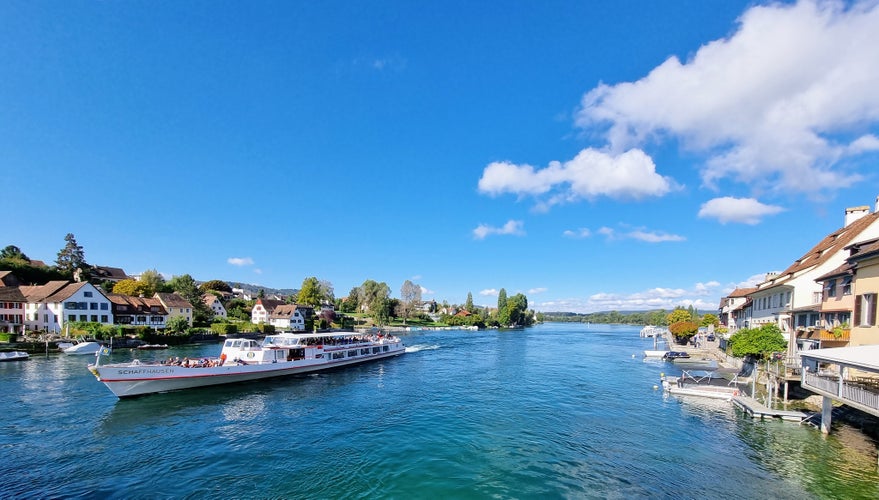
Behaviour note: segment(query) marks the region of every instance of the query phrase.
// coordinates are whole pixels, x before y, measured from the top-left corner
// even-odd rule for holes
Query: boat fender
[[[738,396],[739,394],[739,393],[737,390],[733,392],[733,396]]]

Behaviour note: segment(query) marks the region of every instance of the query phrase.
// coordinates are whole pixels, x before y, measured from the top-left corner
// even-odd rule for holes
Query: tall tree
[[[497,305],[499,314],[506,310],[507,300],[507,294],[505,289],[501,288],[498,295],[498,300]]]
[[[359,288],[359,302],[362,308],[364,305],[377,320],[377,314],[387,314],[383,311],[387,306],[386,302],[390,295],[390,288],[385,282],[379,283],[373,280],[366,280]]]
[[[464,307],[465,310],[469,312],[473,312],[474,310],[474,306],[472,297],[472,293],[468,291],[467,298]]]
[[[201,284],[199,287],[203,292],[215,291],[222,292],[231,293],[232,289],[227,282],[220,280],[210,280]]]
[[[56,262],[58,270],[64,274],[72,276],[77,269],[81,270],[87,267],[85,260],[83,248],[77,244],[75,237],[72,233],[68,233],[65,237],[65,246],[58,252]]]
[[[418,285],[413,283],[409,280],[406,280],[401,287],[401,292],[400,309],[401,315],[404,319],[404,324],[406,323],[409,316],[420,304],[421,300],[421,287]]]
[[[331,282],[327,280],[320,280],[318,284],[319,292],[320,290],[321,299],[329,303],[333,303],[335,299],[334,292],[334,288]]]
[[[155,269],[151,269],[143,272],[138,281],[142,283],[144,296],[153,296],[156,292],[160,292],[164,290],[165,280],[163,276]]]
[[[213,317],[213,311],[203,302],[203,294],[192,277],[188,274],[172,277],[167,283],[170,288],[188,301],[193,306],[193,323],[198,324],[209,324]]]
[[[308,305],[314,307],[320,305],[322,297],[320,289],[320,283],[316,277],[308,277],[303,280],[302,284],[297,297],[297,304]]]

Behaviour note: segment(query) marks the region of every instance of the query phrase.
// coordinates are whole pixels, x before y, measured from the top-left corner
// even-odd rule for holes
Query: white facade
[[[102,292],[88,282],[80,284],[71,284],[55,293],[44,299],[26,304],[25,319],[27,330],[43,330],[53,332],[61,332],[68,322],[94,322],[109,325],[113,324],[113,318],[111,302]],[[73,293],[69,292],[71,288],[78,288]]]
[[[215,317],[219,317],[224,319],[227,318],[227,312],[219,298],[211,294],[207,294],[204,299],[207,306],[212,310]]]

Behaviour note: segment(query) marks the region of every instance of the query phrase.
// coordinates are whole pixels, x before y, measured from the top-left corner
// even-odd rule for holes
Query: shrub
[[[689,340],[698,330],[700,324],[690,321],[679,321],[669,325],[669,330],[675,337],[679,343],[686,344]]]
[[[213,323],[210,328],[211,332],[224,336],[233,335],[237,333],[238,329],[236,325],[229,323]]]

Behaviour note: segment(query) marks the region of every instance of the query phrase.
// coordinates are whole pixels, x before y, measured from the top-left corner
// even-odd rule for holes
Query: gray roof
[[[853,367],[857,367],[866,369],[870,371],[879,372],[879,345],[865,345],[865,346],[830,348],[800,351],[800,357],[806,358]]]

